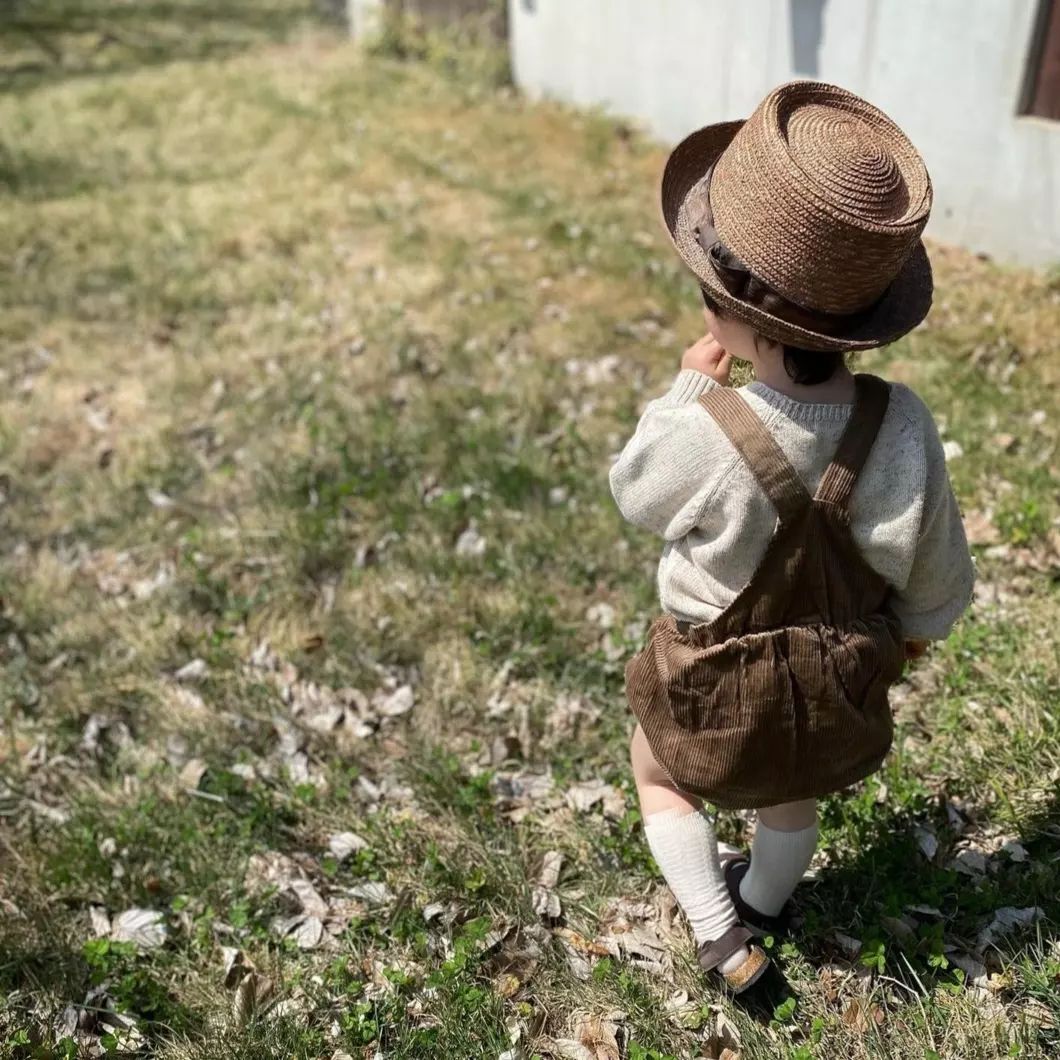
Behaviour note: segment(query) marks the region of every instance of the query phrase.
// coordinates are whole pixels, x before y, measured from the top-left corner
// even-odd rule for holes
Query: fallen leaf
[[[996,910],[993,919],[980,933],[977,939],[976,949],[981,952],[1001,938],[1018,929],[1030,927],[1045,914],[1039,906],[1025,908],[1003,907]]]
[[[330,854],[341,862],[353,854],[368,847],[367,841],[355,833],[351,832],[342,832],[330,835],[328,849]]]
[[[458,556],[473,558],[481,557],[485,552],[487,545],[485,538],[480,534],[475,526],[471,524],[458,537],[455,547],[455,551]]]
[[[617,819],[625,814],[625,799],[621,792],[612,785],[600,780],[590,780],[573,785],[566,793],[566,800],[572,808],[580,812],[587,812],[598,803],[602,803],[604,814],[610,818]]]
[[[894,937],[904,940],[910,940],[916,937],[916,923],[905,917],[882,916],[880,920],[881,925]]]
[[[838,931],[834,931],[833,937],[836,942],[845,953],[852,958],[856,956],[860,953],[862,946],[861,941]]]
[[[201,781],[207,770],[206,764],[197,758],[192,758],[182,767],[178,778],[183,788],[193,791],[197,790]]]
[[[539,886],[550,889],[557,886],[562,868],[564,857],[560,851],[550,850],[544,856],[541,869],[539,873],[537,882]]]
[[[89,909],[90,923],[93,937],[100,938],[104,938],[109,936],[111,931],[111,921],[104,907],[99,905],[91,905]]]
[[[415,699],[411,686],[406,684],[387,694],[382,695],[373,701],[373,705],[379,714],[388,717],[396,717],[408,713],[414,705]]]
[[[855,998],[848,1004],[841,1017],[842,1023],[860,1034],[866,1033],[872,1024],[881,1025],[885,1019],[885,1013],[880,1006],[860,998]]]
[[[987,980],[987,970],[984,964],[969,955],[958,952],[951,952],[947,951],[946,955],[950,963],[964,972],[966,982],[973,985],[980,985]]]
[[[296,896],[304,912],[308,915],[322,919],[328,915],[328,905],[308,880],[304,878],[291,879],[287,888]]]
[[[161,509],[165,509],[173,507],[175,503],[174,500],[162,491],[155,488],[149,488],[145,491],[150,503],[155,507]]]
[[[271,887],[280,890],[286,889],[293,879],[304,878],[304,871],[290,857],[275,851],[269,851],[261,854],[254,854],[249,858],[244,880],[245,889],[252,894],[258,894]]]
[[[936,836],[928,829],[921,826],[917,826],[914,831],[918,847],[925,858],[929,860],[934,859],[938,849],[938,841]]]
[[[715,1019],[715,1028],[704,1044],[702,1056],[707,1060],[739,1060],[741,1040],[739,1029],[722,1012],[718,1012]]]
[[[142,950],[154,949],[164,944],[167,933],[163,913],[141,908],[131,908],[117,915],[111,924],[111,938],[120,942],[131,942]]]
[[[973,878],[978,878],[986,873],[988,864],[986,856],[979,851],[971,849],[965,849],[958,852],[956,856],[949,862],[949,868]]]
[[[1022,1010],[1029,1020],[1037,1025],[1042,1031],[1055,1031],[1058,1027],[1058,1021],[1054,1010],[1037,998],[1029,998],[1022,1006]]]
[[[223,965],[223,983],[228,989],[236,986],[242,977],[246,967],[244,956],[240,948],[221,946]]]
[[[178,669],[173,675],[174,679],[179,682],[196,682],[201,680],[206,677],[208,670],[207,663],[201,658],[195,658]]]
[[[599,602],[589,607],[586,613],[586,617],[587,621],[596,625],[605,630],[609,630],[613,627],[615,618],[615,610],[611,605],[605,602]]]
[[[588,1048],[576,1040],[572,1039],[554,1039],[549,1050],[554,1056],[567,1060],[596,1060]]]
[[[239,1029],[245,1026],[253,1014],[272,993],[272,983],[256,973],[252,972],[242,979],[237,987],[233,998],[232,1017],[232,1024]]]
[[[346,893],[353,897],[361,899],[371,905],[383,904],[392,900],[395,896],[386,883],[379,881],[367,881],[367,882],[348,888]]]
[[[533,889],[532,903],[535,913],[544,918],[557,921],[562,915],[562,908],[560,898],[553,890],[539,886]]]
[[[906,911],[917,915],[929,917],[942,918],[944,914],[937,907],[926,905],[912,905],[905,907]]]
[[[620,1051],[613,1025],[605,1022],[598,1016],[593,1015],[581,1020],[575,1031],[577,1041],[587,1049],[592,1060],[620,1060]]]
[[[1016,840],[1012,839],[1007,841],[1001,846],[1000,850],[1007,855],[1014,862],[1021,863],[1029,860],[1029,854],[1025,847]]]
[[[570,928],[562,927],[553,930],[553,934],[569,945],[578,952],[593,956],[608,956],[612,953],[608,947],[598,942],[590,940],[584,936]]]
[[[320,944],[323,934],[323,925],[320,919],[315,916],[308,916],[293,930],[292,935],[300,949],[309,950],[316,948]]]

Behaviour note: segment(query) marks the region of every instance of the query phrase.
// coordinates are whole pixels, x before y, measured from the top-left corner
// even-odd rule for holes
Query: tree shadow
[[[281,42],[306,23],[340,27],[339,6],[332,0],[189,0],[156,0],[144,3],[108,3],[103,0],[0,0],[0,91],[24,93],[48,84],[130,71],[178,60],[205,60],[233,54],[256,45]]]
[[[1060,833],[1060,795],[1053,795],[1011,829],[1022,848],[990,854],[985,871],[979,872],[973,855],[966,872],[954,867],[954,859],[980,827],[991,824],[990,810],[961,802],[959,808],[945,799],[925,800],[900,808],[865,803],[866,811],[856,818],[856,837],[847,853],[838,853],[813,883],[800,887],[796,901],[798,915],[796,937],[810,958],[852,957],[837,932],[862,942],[861,956],[881,952],[889,974],[902,976],[902,964],[889,958],[899,950],[925,983],[942,975],[954,979],[938,959],[950,952],[968,955],[991,969],[1029,952],[1031,946],[1048,949],[1060,936],[1060,862],[1057,858]],[[1015,930],[992,941],[982,935],[998,909],[1039,907],[1043,914],[1028,931]],[[822,821],[826,826],[840,814],[839,802],[822,807]],[[932,836],[938,848],[931,852]]]
[[[828,0],[790,0],[789,14],[791,34],[792,68],[797,75],[813,78],[818,77],[820,72],[819,54],[823,33],[824,10]]]

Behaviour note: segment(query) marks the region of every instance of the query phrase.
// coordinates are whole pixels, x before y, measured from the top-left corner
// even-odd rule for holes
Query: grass
[[[2,743],[0,850],[0,1030],[6,1056],[59,1057],[123,1051],[167,1057],[473,1057],[578,1055],[570,1040],[640,1059],[720,1054],[719,1017],[745,1057],[1049,1057],[1060,1047],[1058,655],[1058,294],[1049,279],[934,247],[939,298],[925,327],[859,364],[915,386],[964,452],[950,466],[965,513],[976,518],[981,591],[965,622],[897,690],[898,741],[880,777],[826,804],[818,878],[799,893],[800,926],[773,946],[799,991],[799,1007],[759,1026],[704,987],[641,836],[627,761],[622,669],[653,611],[656,542],[620,522],[605,474],[644,402],[664,387],[697,327],[697,297],[659,234],[653,197],[661,149],[605,116],[525,103],[504,85],[495,56],[425,39],[360,54],[300,5],[190,4],[51,8],[65,60],[50,60],[23,30],[0,109],[0,403]],[[92,923],[138,907],[162,915],[163,945],[143,949]],[[561,852],[558,920],[536,914],[534,890],[547,852]],[[1038,920],[983,942],[998,908],[1037,908]],[[103,23],[151,47],[94,41]],[[662,947],[630,956],[631,923]],[[609,785],[605,802],[578,802],[596,778]],[[345,857],[330,842],[344,831],[360,838]],[[728,814],[722,830],[738,839],[747,822]]]

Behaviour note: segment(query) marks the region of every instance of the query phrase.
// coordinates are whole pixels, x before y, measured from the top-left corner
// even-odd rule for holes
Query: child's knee
[[[808,799],[760,809],[757,811],[758,821],[773,831],[791,832],[804,830],[817,822],[817,799]]]

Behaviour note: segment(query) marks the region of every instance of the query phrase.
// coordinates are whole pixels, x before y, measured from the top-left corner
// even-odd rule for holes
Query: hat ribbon
[[[878,299],[863,309],[843,314],[812,309],[802,306],[788,298],[752,272],[741,259],[722,242],[715,227],[709,194],[709,187],[713,166],[702,182],[703,191],[697,203],[690,205],[695,212],[697,205],[700,216],[692,218],[696,240],[706,254],[718,280],[731,296],[784,322],[808,331],[831,336],[844,334],[867,318]]]

